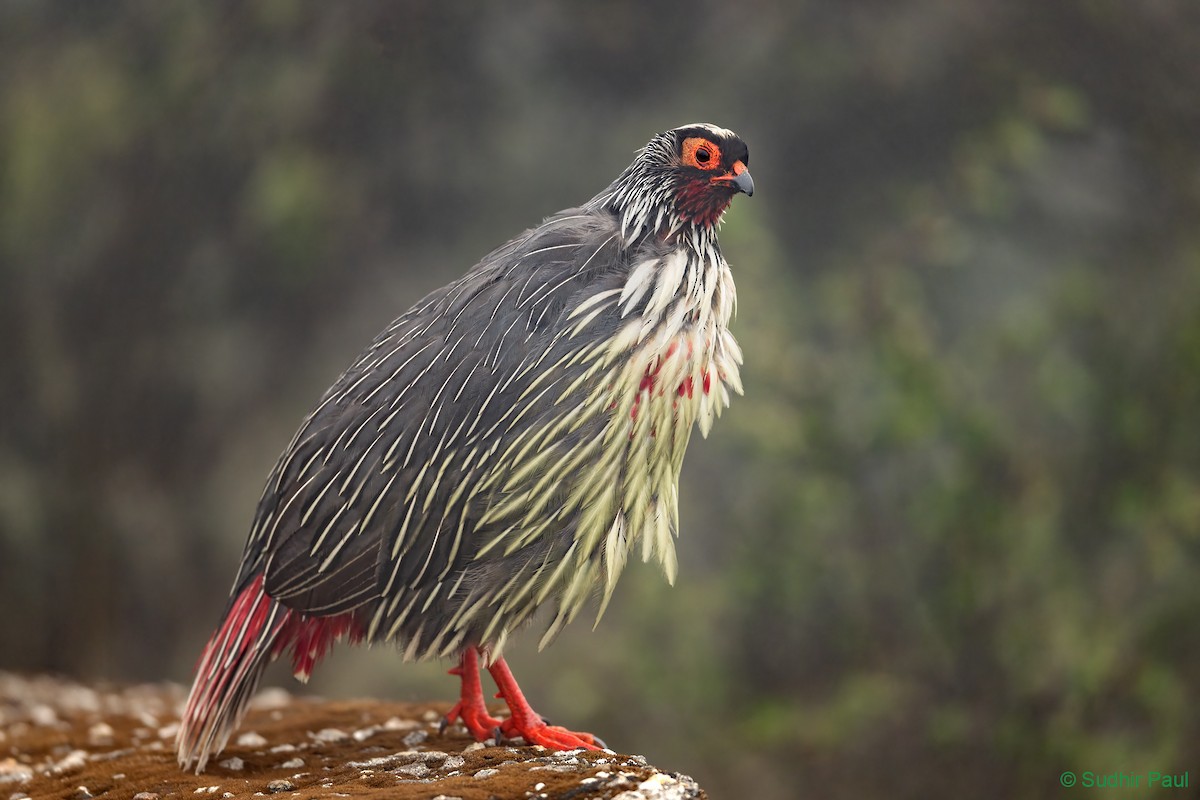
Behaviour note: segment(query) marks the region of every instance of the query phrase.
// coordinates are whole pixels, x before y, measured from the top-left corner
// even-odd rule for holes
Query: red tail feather
[[[236,598],[223,621],[206,646],[198,663],[196,675],[182,718],[176,744],[179,762],[187,770],[195,763],[197,773],[203,770],[210,755],[221,750],[236,727],[267,665],[291,645],[294,674],[302,680],[307,680],[314,666],[340,638],[347,637],[353,642],[361,640],[364,631],[352,613],[328,617],[310,617],[282,606],[263,592],[263,578],[259,574]]]
[[[293,673],[297,679],[306,682],[311,675],[313,667],[327,654],[335,643],[345,638],[352,644],[360,642],[364,635],[364,630],[352,612],[330,617],[312,617],[288,611],[287,619],[272,652],[272,658],[277,657],[291,644]]]

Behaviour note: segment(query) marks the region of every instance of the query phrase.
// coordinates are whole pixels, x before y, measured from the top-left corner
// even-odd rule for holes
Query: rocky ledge
[[[642,757],[603,751],[554,752],[538,747],[478,744],[459,726],[438,730],[448,706],[361,701],[328,702],[296,698],[281,690],[266,690],[255,699],[244,723],[227,748],[199,775],[181,772],[172,752],[184,691],[180,686],[90,687],[47,677],[26,677],[0,672],[0,800],[35,798],[143,800],[262,797],[370,797],[479,800],[525,798],[632,800],[679,800],[708,797],[690,777],[658,771]]]

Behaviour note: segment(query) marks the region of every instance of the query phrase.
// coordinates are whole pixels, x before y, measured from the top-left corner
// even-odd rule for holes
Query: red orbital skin
[[[461,698],[444,718],[443,726],[460,720],[477,741],[521,737],[527,744],[538,745],[557,750],[567,750],[580,748],[597,750],[605,745],[593,734],[571,731],[559,726],[548,725],[530,706],[503,658],[498,658],[487,667],[499,690],[496,697],[504,699],[510,710],[510,718],[503,720],[491,716],[486,707],[479,675],[478,650],[474,647],[467,647],[462,654],[460,664],[448,673],[462,677]]]

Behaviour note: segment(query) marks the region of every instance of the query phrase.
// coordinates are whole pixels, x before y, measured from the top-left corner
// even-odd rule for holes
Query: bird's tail
[[[194,765],[197,773],[203,770],[210,755],[222,750],[239,721],[266,667],[277,653],[276,644],[292,613],[265,594],[262,587],[262,576],[258,577],[238,594],[218,629],[209,640],[201,656],[194,681],[181,721],[176,743],[179,764],[186,770]]]
[[[361,638],[363,630],[352,613],[325,617],[312,617],[287,608],[267,595],[263,589],[263,578],[260,574],[236,596],[220,625],[207,644],[198,663],[196,675],[183,713],[176,741],[178,761],[185,770],[203,771],[210,756],[223,750],[231,734],[236,728],[267,666],[287,648],[292,646],[293,670],[299,680],[306,681],[315,664],[337,640],[349,635],[353,642]]]

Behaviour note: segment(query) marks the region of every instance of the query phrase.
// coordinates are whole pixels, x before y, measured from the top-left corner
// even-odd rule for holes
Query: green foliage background
[[[1083,0],[565,4],[0,2],[0,668],[126,680],[184,680],[224,601],[263,479],[304,413],[368,338],[427,291],[457,276],[504,238],[602,189],[652,133],[697,119],[732,126],[749,142],[758,194],[737,200],[721,234],[738,282],[746,393],[689,455],[683,490],[680,582],[669,590],[651,568],[631,569],[599,629],[578,624],[542,655],[525,635],[510,653],[531,697],[551,717],[698,778],[716,797],[1060,797],[1059,771],[1183,771],[1200,765],[1200,422],[1200,7],[1189,0],[1131,3]],[[426,699],[453,695],[442,665],[405,665],[385,650],[338,653],[316,676],[320,693]]]

